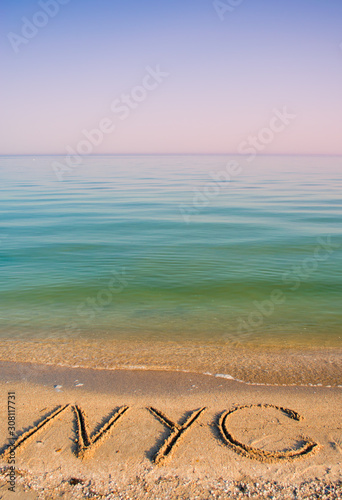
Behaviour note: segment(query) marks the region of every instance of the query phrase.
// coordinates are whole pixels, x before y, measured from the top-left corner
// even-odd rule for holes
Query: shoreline
[[[28,438],[16,448],[16,490],[18,498],[45,499],[100,497],[107,499],[126,498],[182,498],[187,499],[266,498],[269,493],[274,499],[291,498],[340,498],[342,491],[342,444],[340,426],[342,392],[340,388],[253,386],[227,379],[192,373],[145,370],[101,370],[0,362],[0,396],[5,402],[8,392],[16,394],[16,440],[26,431]],[[0,498],[6,498],[6,448],[7,428],[0,429]],[[165,442],[183,425],[189,425],[168,454]],[[6,421],[7,406],[0,405],[0,421]]]
[[[335,391],[341,391],[342,385],[332,386],[327,386],[310,384],[306,385],[290,384],[279,384],[251,383],[236,379],[227,374],[216,374],[207,372],[203,373],[189,370],[177,370],[160,367],[148,367],[130,366],[107,368],[75,366],[70,366],[59,364],[38,363],[5,361],[0,359],[0,383],[4,383],[6,378],[10,378],[15,383],[22,382],[42,384],[42,377],[44,377],[44,382],[48,381],[59,376],[68,380],[72,378],[74,373],[81,373],[90,383],[97,379],[106,379],[106,377],[129,377],[132,373],[139,377],[146,377],[149,381],[156,377],[169,377],[173,381],[175,377],[190,377],[194,379],[198,378],[202,381],[207,380],[210,386],[210,380],[213,385],[225,383],[231,383],[246,388],[263,388],[272,390],[283,389],[294,389],[313,390],[318,389]],[[103,389],[103,384],[96,389],[92,389],[88,386],[88,390],[94,390]]]
[[[251,385],[278,386],[307,386],[342,387],[342,349],[331,348],[319,349],[253,348],[242,346],[238,347],[227,344],[192,342],[115,340],[93,339],[67,339],[0,340],[0,361],[39,364],[43,365],[103,370],[151,370],[205,374],[230,379]]]
[[[6,367],[20,367],[19,369],[22,374],[26,374],[31,371],[37,371],[38,374],[44,369],[59,369],[67,371],[70,370],[80,370],[91,373],[94,372],[135,372],[173,374],[186,374],[194,377],[201,376],[217,379],[223,379],[247,386],[254,387],[269,387],[278,388],[276,387],[291,388],[295,387],[302,388],[315,388],[338,389],[342,389],[342,385],[334,385],[310,384],[312,383],[304,384],[283,384],[250,382],[234,378],[230,374],[203,372],[197,372],[189,370],[180,370],[164,367],[131,366],[103,367],[93,367],[77,365],[71,366],[68,365],[48,363],[33,363],[29,361],[23,362],[0,360],[0,370],[5,369],[6,374]]]

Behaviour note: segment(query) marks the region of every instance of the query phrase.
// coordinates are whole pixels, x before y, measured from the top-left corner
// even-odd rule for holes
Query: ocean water
[[[50,339],[100,340],[109,339],[210,343],[247,347],[331,348],[342,347],[342,157],[261,156],[249,163],[245,157],[213,156],[91,156],[61,175],[54,162],[64,163],[64,157],[32,156],[4,157],[0,158],[0,319],[1,340]]]

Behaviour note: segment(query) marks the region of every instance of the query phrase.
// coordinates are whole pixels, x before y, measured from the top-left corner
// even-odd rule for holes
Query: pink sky
[[[0,154],[64,154],[68,146],[75,148],[84,137],[82,131],[97,128],[104,118],[111,120],[116,129],[93,147],[92,154],[142,153],[237,153],[241,144],[270,125],[275,109],[286,109],[297,117],[273,137],[260,151],[264,154],[342,154],[342,51],[339,45],[342,39],[342,3],[338,1],[327,2],[297,1],[277,2],[262,0],[256,4],[246,0],[220,18],[211,2],[204,0],[177,1],[166,5],[150,0],[143,4],[131,0],[126,3],[104,0],[98,4],[76,0],[59,7],[58,13],[15,51],[9,33],[22,34],[24,17],[31,21],[40,9],[38,2],[22,0],[5,6],[1,24],[3,43],[0,50],[2,60]],[[148,67],[155,68],[159,65],[168,75],[152,89],[141,91]],[[127,94],[139,98],[125,114],[125,119],[112,109],[113,100],[124,101]]]

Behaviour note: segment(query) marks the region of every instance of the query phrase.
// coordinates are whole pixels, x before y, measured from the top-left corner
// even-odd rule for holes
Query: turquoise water
[[[52,168],[53,161],[63,162],[63,157],[0,157],[1,200],[0,245],[0,334],[2,338],[91,338],[199,339],[237,344],[328,347],[341,345],[342,331],[342,157],[259,157],[249,164],[243,157],[213,156],[96,156],[86,158],[59,180]]]

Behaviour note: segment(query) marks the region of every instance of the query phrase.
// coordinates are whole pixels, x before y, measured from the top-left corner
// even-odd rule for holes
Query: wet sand
[[[235,346],[227,343],[186,341],[179,342],[122,340],[88,339],[65,339],[45,339],[8,341],[0,340],[0,360],[23,363],[28,362],[56,366],[107,369],[140,369],[178,371],[189,371],[197,373],[224,374],[236,380],[254,384],[287,385],[303,385],[342,386],[342,349],[334,348],[316,349],[300,349],[259,348],[243,345]]]

